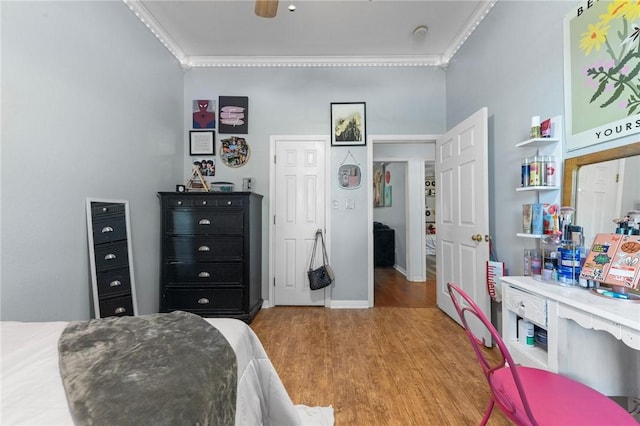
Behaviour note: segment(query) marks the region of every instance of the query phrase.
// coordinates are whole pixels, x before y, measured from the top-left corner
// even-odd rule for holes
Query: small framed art
[[[366,104],[363,102],[353,103],[331,103],[331,144],[334,146],[362,146],[366,145]]]
[[[215,155],[215,131],[211,130],[191,130],[190,133],[190,155]]]

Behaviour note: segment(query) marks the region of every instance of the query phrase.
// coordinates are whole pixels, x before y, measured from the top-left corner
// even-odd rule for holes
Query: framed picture
[[[234,136],[226,138],[220,140],[220,158],[223,164],[229,167],[235,168],[244,166],[249,161],[250,149],[245,138]]]
[[[238,96],[219,96],[219,121],[218,132],[221,134],[248,134],[248,97]]]
[[[564,77],[565,99],[566,149],[570,151],[621,138],[637,140],[637,135],[640,130],[640,97],[638,93],[640,82],[640,57],[638,53],[638,46],[640,30],[634,22],[637,13],[631,3],[603,1],[604,2],[579,2],[564,18]]]
[[[362,146],[366,145],[366,105],[363,101],[358,103],[331,103],[331,144],[335,146]]]
[[[212,129],[216,127],[216,100],[193,100],[192,105],[192,128],[197,129]]]
[[[190,155],[215,155],[214,144],[215,146],[215,131],[211,130],[191,130],[190,133]]]

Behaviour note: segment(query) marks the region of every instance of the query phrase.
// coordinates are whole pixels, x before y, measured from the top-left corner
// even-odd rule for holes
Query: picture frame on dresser
[[[88,197],[86,201],[87,228],[92,293],[92,316],[97,319],[112,316],[136,316],[138,313],[133,264],[129,203],[125,200],[117,200]]]

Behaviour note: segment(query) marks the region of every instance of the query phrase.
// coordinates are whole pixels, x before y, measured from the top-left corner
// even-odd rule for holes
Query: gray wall
[[[1,320],[65,320],[90,318],[90,293],[85,205],[86,196],[130,200],[134,265],[140,313],[158,312],[159,211],[156,191],[170,189],[182,176],[182,150],[183,72],[171,55],[121,2],[3,2],[1,6],[2,72],[2,144],[1,169],[2,221]]]
[[[528,138],[531,117],[537,114],[546,118],[563,114],[563,17],[575,3],[571,1],[544,2],[538,1],[499,1],[452,60],[447,70],[447,123],[450,128],[483,106],[487,106],[489,113],[489,163],[490,229],[500,260],[505,261],[511,275],[522,275],[522,249],[533,247],[534,241],[515,237],[519,229],[519,216],[514,213],[526,201],[514,190],[520,184],[520,160],[524,153],[514,145]]]
[[[407,263],[406,204],[406,196],[407,162],[385,162],[385,170],[390,172],[391,179],[389,184],[392,189],[392,202],[390,207],[386,207],[374,208],[373,213],[374,220],[384,224],[395,230],[395,266],[401,271],[406,271]]]
[[[531,248],[536,244],[534,240],[518,238],[516,234],[520,228],[518,209],[526,201],[514,190],[520,183],[520,161],[525,152],[514,145],[527,139],[531,116],[538,115],[546,118],[564,115],[563,86],[563,18],[577,5],[576,1],[499,1],[455,56],[447,69],[446,85],[447,91],[447,124],[449,129],[481,107],[487,106],[489,111],[489,159],[490,231],[500,259],[505,262],[510,275],[520,275],[523,271],[522,253],[524,248]],[[564,158],[571,157],[627,143],[627,139],[564,153]]]
[[[263,220],[263,296],[268,294],[268,260],[269,246],[267,213],[269,206],[269,144],[271,135],[330,135],[330,102],[366,102],[367,135],[437,134],[445,131],[445,75],[443,70],[435,68],[405,67],[336,67],[332,68],[237,68],[193,69],[185,73],[184,103],[188,106],[193,99],[217,99],[218,95],[249,96],[249,133],[245,136],[251,150],[250,160],[244,167],[231,169],[218,163],[215,180],[235,182],[236,187],[241,187],[242,177],[254,177],[256,181],[255,192],[264,195],[263,206],[265,213]],[[329,183],[330,193],[327,204],[336,199],[342,207],[347,198],[354,200],[355,209],[330,209],[330,250],[331,263],[337,278],[332,290],[332,300],[365,302],[368,298],[367,275],[367,241],[369,230],[367,196],[370,190],[366,184],[355,190],[345,191],[338,187],[337,171],[349,151],[361,165],[363,182],[367,182],[368,174],[366,147],[332,147],[329,153],[330,169]],[[191,126],[190,109],[186,107],[184,117],[185,129]],[[191,169],[191,158],[187,155],[184,161],[185,176]]]

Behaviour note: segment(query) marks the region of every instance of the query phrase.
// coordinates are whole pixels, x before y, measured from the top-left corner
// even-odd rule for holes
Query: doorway
[[[425,161],[435,161],[435,141],[438,136],[424,135],[401,136],[369,136],[368,141],[368,160],[372,171],[374,162],[396,165],[401,165],[406,171],[404,181],[398,181],[392,174],[390,178],[392,199],[391,206],[396,203],[396,196],[398,189],[405,188],[403,193],[405,212],[404,231],[400,236],[396,236],[397,240],[403,243],[405,253],[402,260],[406,260],[402,273],[393,268],[389,272],[390,280],[401,276],[405,288],[410,283],[422,283],[423,288],[426,281],[425,237]],[[376,273],[378,273],[378,282],[383,276],[374,267],[373,246],[374,234],[372,229],[369,236],[369,246],[371,255],[369,259],[369,306],[374,307]],[[369,182],[371,188],[372,202],[369,207],[369,221],[373,228],[374,217],[373,176]]]

